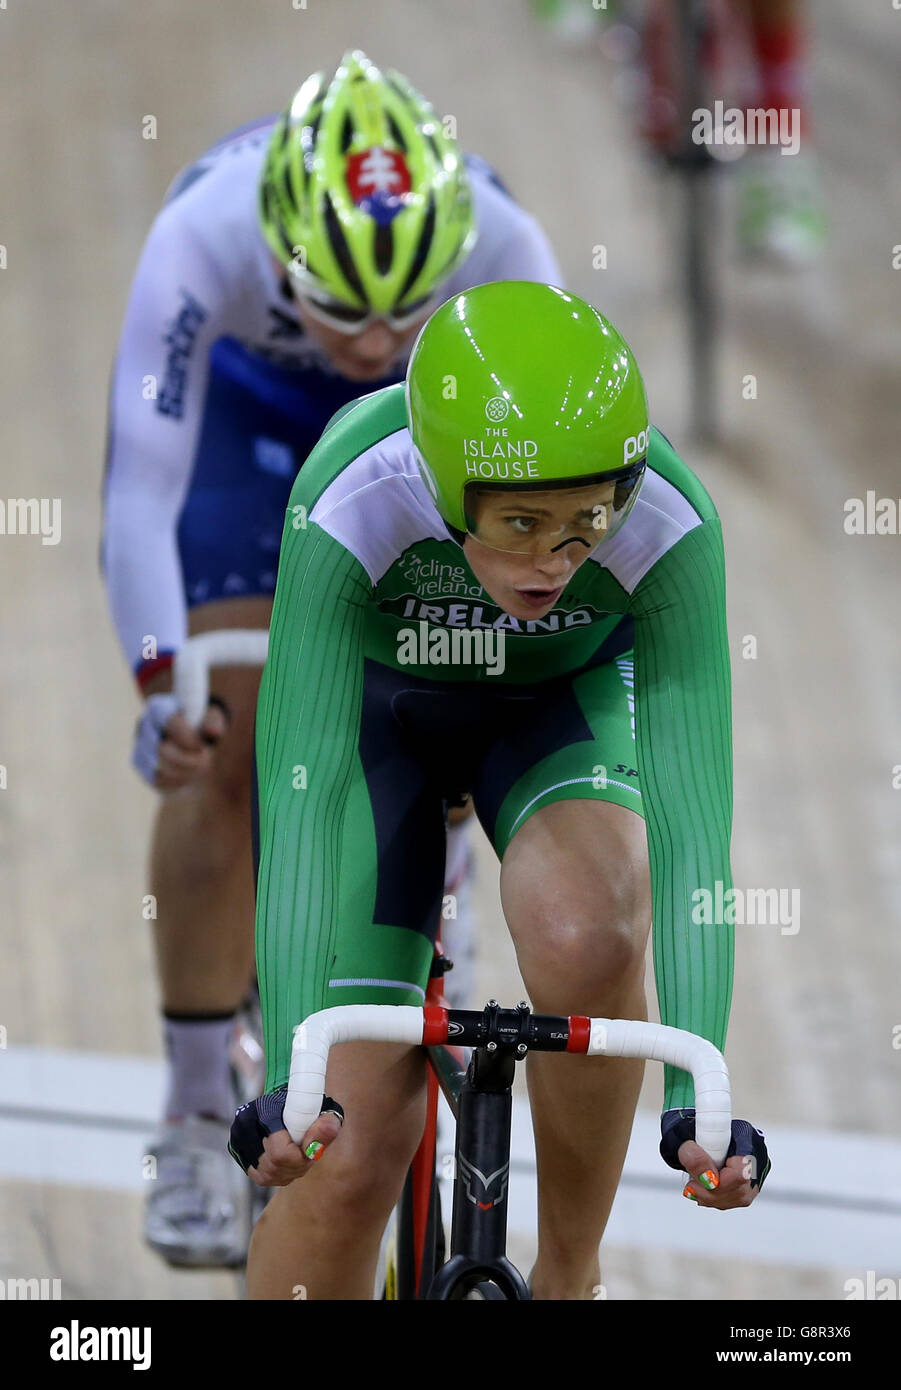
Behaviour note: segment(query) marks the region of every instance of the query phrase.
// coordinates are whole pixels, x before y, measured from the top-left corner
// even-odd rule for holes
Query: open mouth
[[[563,592],[565,585],[561,585],[553,589],[533,587],[516,589],[517,596],[528,606],[535,608],[543,608],[555,602]]]

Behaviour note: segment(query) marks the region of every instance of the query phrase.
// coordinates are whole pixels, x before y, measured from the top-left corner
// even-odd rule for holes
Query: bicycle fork
[[[528,1300],[531,1296],[524,1279],[506,1256],[506,1242],[512,1109],[512,1089],[516,1057],[512,1048],[491,1043],[474,1049],[459,1099],[450,1259],[435,1275],[427,1295],[428,1299],[452,1299],[487,1281],[496,1285],[507,1300]]]

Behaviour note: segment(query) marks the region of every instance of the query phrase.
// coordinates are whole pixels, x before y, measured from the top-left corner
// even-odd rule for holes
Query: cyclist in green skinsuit
[[[414,347],[406,383],[365,397],[333,420],[295,485],[288,508],[267,664],[257,714],[260,843],[256,947],[268,1056],[267,1095],[233,1126],[232,1151],[262,1184],[283,1186],[257,1224],[247,1275],[252,1297],[281,1298],[303,1283],[308,1297],[370,1298],[380,1238],[422,1130],[425,1074],[421,1054],[389,1044],[344,1044],[329,1064],[328,1089],[347,1109],[345,1129],[333,1114],[322,1114],[303,1141],[324,1163],[313,1164],[280,1124],[279,1089],[286,1081],[293,1026],[314,1010],[345,1003],[421,1004],[440,910],[444,801],[465,789],[499,857],[504,910],[533,1006],[538,1012],[644,1018],[644,951],[652,914],[657,990],[662,1021],[724,1044],[731,995],[733,930],[692,920],[697,889],[730,888],[731,728],[721,528],[708,493],[649,421],[642,379],[628,345],[596,309],[558,288],[501,281],[460,294],[433,313]],[[527,1062],[539,1171],[539,1251],[531,1283],[536,1298],[589,1298],[599,1279],[597,1252],[621,1172],[643,1073],[642,1062],[538,1055]],[[664,1158],[693,1174],[685,1193],[705,1206],[748,1205],[769,1167],[759,1132],[736,1120],[732,1155],[718,1174],[693,1139],[691,1078],[670,1068],[665,1079]]]

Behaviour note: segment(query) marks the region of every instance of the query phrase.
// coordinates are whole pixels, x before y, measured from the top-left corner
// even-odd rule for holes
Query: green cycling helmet
[[[361,51],[348,52],[332,77],[317,72],[305,81],[275,127],[264,166],[260,189],[260,212],[264,237],[275,256],[294,275],[296,287],[338,319],[352,324],[372,314],[414,317],[473,247],[476,233],[471,193],[462,154],[424,98],[398,72],[381,73]]]
[[[423,326],[410,356],[406,382],[408,424],[422,475],[442,518],[454,532],[479,536],[470,489],[524,492],[607,484],[603,521],[596,534],[597,543],[610,537],[624,522],[637,497],[645,468],[649,442],[648,408],[641,374],[630,348],[610,322],[585,301],[557,287],[532,282],[502,281],[475,287],[442,304]],[[516,542],[497,544],[498,549],[535,549]]]

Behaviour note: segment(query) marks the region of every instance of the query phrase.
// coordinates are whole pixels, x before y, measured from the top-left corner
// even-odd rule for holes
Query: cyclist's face
[[[525,620],[543,617],[552,610],[575,573],[585,561],[593,547],[576,538],[550,553],[520,554],[493,549],[468,534],[464,541],[464,554],[475,576],[498,605],[512,616]],[[581,524],[584,499],[579,492],[562,491],[557,493],[527,493],[487,496],[477,499],[478,520],[493,523],[511,514],[511,508],[526,519],[534,512],[542,524],[568,529],[571,523]],[[593,532],[599,542],[604,533]]]
[[[427,317],[429,311],[401,331],[394,329],[384,319],[377,319],[363,327],[358,333],[349,334],[330,327],[307,312],[302,299],[295,295],[298,315],[306,333],[321,348],[337,371],[350,381],[375,381],[389,374],[395,363],[409,352],[416,335]]]

